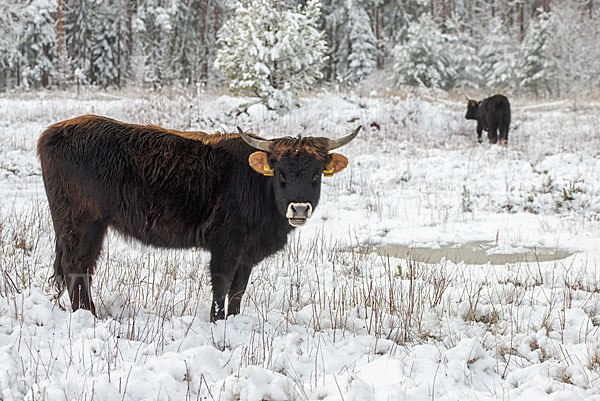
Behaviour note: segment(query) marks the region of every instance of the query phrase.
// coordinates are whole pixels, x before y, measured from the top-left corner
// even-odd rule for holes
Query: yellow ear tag
[[[274,171],[269,165],[265,164],[263,167],[264,172],[263,175],[266,176],[272,176],[274,175],[273,171]]]
[[[334,172],[334,167],[332,167],[332,168],[328,170],[324,170],[323,173],[324,176],[327,177],[332,177]]]

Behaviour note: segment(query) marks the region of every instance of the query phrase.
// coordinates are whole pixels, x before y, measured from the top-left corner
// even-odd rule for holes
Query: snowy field
[[[446,95],[395,96],[374,93],[367,97],[343,93],[322,93],[303,98],[301,107],[281,117],[251,106],[249,114],[239,109],[244,100],[207,93],[133,93],[45,93],[0,96],[0,400],[368,400],[550,400],[555,401],[600,400],[600,103],[589,100],[513,101],[513,118],[508,147],[476,143],[475,122],[464,120],[465,103]],[[202,251],[159,251],[111,234],[106,240],[93,287],[99,318],[86,311],[70,312],[66,296],[58,301],[48,280],[52,272],[53,235],[35,147],[41,131],[54,122],[90,112],[129,122],[150,123],[183,130],[233,131],[236,125],[269,138],[281,135],[342,136],[361,124],[367,129],[341,151],[350,158],[349,168],[333,178],[324,178],[321,201],[309,223],[291,234],[287,248],[254,268],[242,307],[242,314],[216,324],[209,323],[211,289],[205,269],[210,256]],[[480,254],[505,256],[507,263],[473,262],[467,249],[475,247]],[[443,257],[428,262],[425,251],[464,250],[465,260]],[[399,258],[368,251],[402,245],[409,253]],[[562,259],[535,257],[554,252]],[[508,258],[529,253],[533,258]]]

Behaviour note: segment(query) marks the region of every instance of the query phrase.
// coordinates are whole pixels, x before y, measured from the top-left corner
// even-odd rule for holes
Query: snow
[[[262,121],[266,119],[271,115],[273,115],[273,112],[269,111],[267,107],[259,102],[248,107],[246,111],[250,118],[255,121]]]
[[[315,93],[285,115],[268,112],[258,104],[239,114],[245,99],[202,93],[192,97],[129,92],[97,93],[84,91],[79,95],[63,91],[0,97],[0,400],[124,399],[291,400],[600,400],[600,164],[599,103],[579,98],[577,111],[569,101],[515,101],[508,147],[477,144],[474,123],[464,120],[464,102],[420,96],[360,97],[351,93]],[[153,123],[175,129],[234,132],[236,126],[268,138],[296,134],[335,137],[350,133],[359,123],[364,128],[357,139],[338,151],[349,157],[350,167],[332,178],[324,178],[321,200],[308,223],[290,236],[287,248],[254,268],[240,315],[214,324],[209,322],[211,291],[205,268],[211,256],[201,250],[181,251],[151,249],[111,232],[104,245],[93,284],[99,319],[84,311],[71,312],[65,296],[57,300],[49,282],[52,273],[53,235],[35,146],[40,133],[52,123],[88,112],[136,123]],[[458,262],[421,263],[410,259],[388,258],[363,250],[367,245],[394,244],[435,249],[465,246],[472,243],[488,243],[487,253],[501,255],[541,247],[574,252],[563,259],[537,263],[473,264]]]

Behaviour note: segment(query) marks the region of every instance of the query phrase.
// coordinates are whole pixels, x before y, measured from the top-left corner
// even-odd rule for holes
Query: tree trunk
[[[133,34],[132,19],[134,11],[132,5],[133,0],[127,0],[127,19],[128,17],[127,26],[128,32],[127,55],[127,70],[130,71],[131,64],[131,60],[133,55]]]
[[[517,15],[519,26],[519,41],[521,42],[523,41],[524,33],[524,10],[523,3],[521,2],[516,3],[517,9]]]
[[[121,22],[122,20],[122,0],[119,0],[119,8],[117,18],[118,18],[117,33],[117,87],[121,89],[121,72],[122,74],[121,58],[122,48],[121,50],[122,36]]]
[[[376,46],[378,46],[380,41],[380,12],[379,8],[374,8],[373,12],[374,18],[374,32],[376,40]],[[377,68],[380,69],[382,68],[382,57],[378,55],[376,60]]]
[[[86,49],[88,54],[89,60],[89,77],[91,83],[96,83],[95,74],[95,61],[93,51],[94,46],[95,42],[96,18],[96,10],[95,5],[96,4],[92,3],[90,17],[90,28],[86,34],[87,38]]]
[[[329,50],[328,65],[327,80],[331,82],[332,80],[333,82],[333,52],[332,54],[334,35],[334,25],[331,21],[329,25],[328,36]]]
[[[373,10],[374,22],[374,34],[376,39],[379,40],[379,10],[378,8],[374,8]]]
[[[62,56],[63,48],[64,31],[63,28],[63,5],[62,0],[58,0],[57,13],[57,84],[58,88],[61,88],[62,82],[62,69],[61,67],[63,55]]]
[[[75,62],[71,63],[71,74],[75,75],[76,64],[78,60],[77,43],[77,33],[78,21],[77,14],[78,10],[77,5],[78,0],[73,0],[72,13],[73,17],[72,19],[73,27],[71,47],[71,57]]]
[[[217,3],[215,6],[215,24],[214,37],[216,41],[218,37],[218,32],[220,28],[219,23],[220,25],[219,16],[219,6]]]
[[[42,86],[46,88],[49,84],[49,71],[45,68],[42,73]],[[49,59],[49,54],[50,54],[48,45],[43,45],[43,53],[46,58]]]
[[[206,0],[201,0],[200,7],[201,7],[200,14],[200,33],[201,55],[201,66],[200,81],[207,81],[208,75],[207,47],[206,42]]]

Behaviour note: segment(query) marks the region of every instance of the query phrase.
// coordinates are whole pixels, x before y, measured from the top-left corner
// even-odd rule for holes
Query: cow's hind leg
[[[489,142],[492,144],[496,144],[498,141],[498,128],[497,124],[491,124],[489,128],[488,135]]]
[[[252,265],[247,265],[241,264],[238,268],[232,282],[228,295],[228,303],[227,316],[239,314],[241,301],[246,289],[250,274],[252,269]]]
[[[59,245],[58,238],[56,238],[55,243],[55,258],[53,268],[53,274],[51,278],[58,292],[57,298],[59,298],[63,293],[65,289],[65,281],[64,274],[62,266],[62,260],[63,248]]]
[[[500,134],[500,142],[505,145],[507,144],[508,138],[508,130],[506,129],[501,129]]]
[[[100,253],[107,225],[104,221],[79,221],[76,226],[58,235],[57,246],[57,259],[55,263],[55,274],[57,282],[63,283],[68,292],[73,311],[81,308],[90,310],[93,314],[97,313],[90,293],[92,278],[97,259]]]

